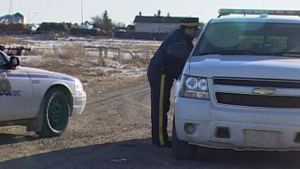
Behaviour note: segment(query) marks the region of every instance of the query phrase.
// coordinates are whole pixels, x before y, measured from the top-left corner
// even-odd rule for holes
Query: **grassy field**
[[[34,43],[32,42],[31,42],[20,39],[9,37],[0,37],[0,46],[1,44],[4,45],[11,45],[15,44],[24,45],[30,45]]]
[[[152,57],[160,44],[134,43],[115,43],[110,45],[113,47],[118,47],[121,53],[117,56],[100,57],[97,55],[85,52],[84,45],[79,42],[73,42],[55,41],[55,45],[59,45],[55,52],[51,50],[38,51],[33,49],[32,51],[28,53],[28,57],[20,56],[21,60],[21,65],[24,66],[39,68],[64,73],[74,76],[80,79],[84,85],[85,90],[89,95],[100,93],[104,91],[119,87],[126,84],[135,82],[146,79],[145,75],[136,76],[122,75],[123,72],[130,71],[134,72],[134,70],[146,70],[151,57]],[[28,41],[6,37],[0,37],[0,43],[19,45],[35,45],[39,43],[39,42]],[[35,59],[30,59],[30,55],[42,57]],[[110,55],[116,55],[111,53]]]

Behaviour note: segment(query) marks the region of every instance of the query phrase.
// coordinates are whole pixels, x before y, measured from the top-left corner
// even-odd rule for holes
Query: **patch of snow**
[[[71,37],[68,38],[60,38],[54,41],[45,41],[29,40],[33,43],[29,46],[33,50],[54,51],[59,52],[60,48],[62,47],[78,45],[85,46],[104,46],[116,48],[120,48],[120,50],[123,50],[122,56],[118,56],[119,55],[118,51],[107,51],[107,57],[104,61],[105,66],[97,66],[99,60],[101,60],[96,57],[100,57],[99,51],[84,51],[94,57],[89,58],[89,62],[82,64],[85,66],[90,66],[90,70],[100,69],[106,72],[114,73],[111,75],[116,77],[133,76],[140,76],[145,75],[147,71],[145,68],[141,68],[135,67],[131,65],[124,65],[117,61],[112,59],[117,56],[125,59],[132,59],[132,57],[150,57],[147,55],[153,55],[155,51],[151,50],[147,51],[149,47],[156,47],[158,48],[162,41],[158,41],[134,40],[135,39],[129,40],[111,39],[99,38],[97,39],[93,38]],[[29,56],[24,55],[20,56],[21,60],[25,62],[35,60],[42,60],[43,56],[39,55],[33,56],[34,55]],[[82,61],[73,60],[68,64],[76,65],[76,62],[80,62]],[[93,74],[93,71],[85,73],[89,74]],[[96,64],[92,64],[92,62]]]

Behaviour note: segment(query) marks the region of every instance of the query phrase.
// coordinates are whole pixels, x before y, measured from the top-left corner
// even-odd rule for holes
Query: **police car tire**
[[[42,127],[41,131],[37,131],[36,133],[41,137],[48,137],[59,136],[63,134],[67,128],[69,122],[70,110],[70,106],[67,98],[65,94],[60,89],[54,88],[55,89],[51,89],[46,93],[43,108],[43,118]]]
[[[187,142],[179,140],[178,139],[176,132],[175,124],[175,120],[173,120],[172,138],[172,148],[173,156],[175,159],[186,160],[192,160],[196,159],[197,153],[197,146],[188,144]]]

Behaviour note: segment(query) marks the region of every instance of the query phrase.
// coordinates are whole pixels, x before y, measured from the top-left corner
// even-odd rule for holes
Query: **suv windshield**
[[[219,54],[224,55],[229,54],[244,55],[242,54],[253,55],[258,55],[262,54],[267,55],[300,55],[300,24],[286,23],[276,23],[250,22],[227,22],[223,23],[210,23],[205,29],[198,43],[195,48],[193,55]]]

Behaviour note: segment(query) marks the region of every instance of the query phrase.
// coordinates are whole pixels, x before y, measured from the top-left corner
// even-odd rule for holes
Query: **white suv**
[[[173,128],[173,154],[176,159],[191,159],[197,151],[197,146],[222,149],[279,151],[286,150],[300,150],[300,18],[290,16],[293,15],[300,16],[300,11],[268,10],[220,9],[218,18],[212,19],[206,24],[199,37],[197,42],[187,61],[181,77],[176,84],[175,103],[175,112]],[[240,14],[243,16],[232,16],[232,14]]]

